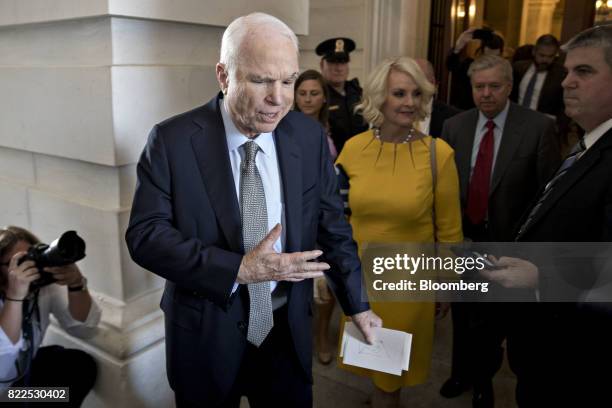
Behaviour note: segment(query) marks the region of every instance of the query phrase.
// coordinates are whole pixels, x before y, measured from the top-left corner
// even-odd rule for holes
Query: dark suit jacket
[[[559,244],[560,250],[553,249],[548,253],[532,250],[531,257],[539,268],[539,291],[541,300],[555,302],[562,298],[563,302],[541,304],[538,310],[540,325],[539,330],[533,333],[543,357],[542,370],[547,370],[542,377],[551,382],[550,390],[564,389],[570,391],[557,394],[562,403],[547,399],[550,406],[610,406],[612,399],[609,390],[609,376],[601,376],[601,372],[607,372],[612,364],[612,304],[610,300],[610,243],[612,239],[612,130],[609,130],[557,181],[525,230],[516,240],[524,242],[572,242],[570,248],[577,247],[576,242],[584,243],[579,248],[602,248],[601,243],[609,243],[603,253],[608,268],[601,268],[603,263],[596,260],[597,253],[587,253],[580,259],[566,257],[564,251],[569,245]],[[606,288],[603,298],[595,299],[603,303],[582,302],[602,287]],[[579,404],[567,403],[578,399]],[[573,295],[576,302],[571,301]]]
[[[537,110],[540,112],[549,114],[557,117],[561,114],[564,114],[563,91],[561,84],[566,75],[566,71],[564,67],[557,63],[553,63],[550,67],[541,89],[540,96],[538,101]],[[517,61],[513,66],[513,75],[514,79],[513,86],[513,90],[510,99],[518,104],[520,82],[533,62],[529,59],[524,61]]]
[[[612,241],[612,130],[609,130],[557,181],[523,233],[516,238],[520,241],[531,242],[605,242]],[[547,277],[545,273],[541,275],[540,293],[543,300],[552,300],[559,295],[550,284],[555,282],[555,277]],[[582,264],[578,267],[580,280],[583,285],[596,282],[597,276],[588,276],[596,272],[587,265]]]
[[[461,112],[460,110],[437,100],[433,100],[432,110],[430,124],[429,135],[435,137],[441,137],[443,125],[446,119],[452,117]]]
[[[513,241],[521,218],[540,189],[555,171],[559,163],[559,154],[555,147],[554,121],[542,114],[519,106],[511,102],[503,131],[501,143],[495,162],[489,194],[488,217],[488,225],[491,241],[500,242]],[[478,115],[478,109],[472,109],[446,120],[441,137],[455,150],[455,157],[459,176],[462,208],[465,209],[467,202],[467,194],[470,178],[470,165]]]
[[[446,60],[447,68],[452,75],[449,100],[450,104],[459,109],[467,110],[474,108],[475,104],[474,105],[471,83],[468,74],[469,67],[474,60],[470,57],[461,60],[461,54],[456,54],[452,49]]]
[[[131,256],[140,265],[167,280],[161,306],[165,314],[166,328],[167,371],[171,387],[185,399],[212,405],[223,399],[234,382],[247,344],[248,306],[247,290],[243,287],[230,296],[244,252],[238,199],[236,195],[224,129],[219,107],[221,94],[206,105],[172,118],[154,127],[137,167],[138,180],[126,239]],[[317,242],[332,267],[329,276],[338,299],[346,314],[350,315],[369,309],[368,304],[360,302],[361,269],[349,224],[345,220],[324,130],[315,122],[298,112],[290,112],[279,124],[274,135],[278,156],[285,210],[286,252],[313,250]],[[311,382],[311,318],[312,280],[288,284],[288,322],[297,355],[307,377]]]
[[[343,95],[337,92],[331,85],[327,85],[328,91],[329,120],[330,133],[338,153],[340,153],[346,141],[352,137],[367,130],[368,126],[361,115],[354,112],[354,107],[360,102],[363,92],[356,77],[351,80],[345,82],[345,94]]]

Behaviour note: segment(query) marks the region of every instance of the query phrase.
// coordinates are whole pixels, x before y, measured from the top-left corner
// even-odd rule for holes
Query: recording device
[[[75,231],[67,231],[49,245],[41,243],[31,246],[27,253],[18,260],[18,265],[29,260],[34,261],[39,271],[41,277],[30,284],[30,291],[33,291],[57,281],[51,273],[42,270],[47,267],[55,267],[68,265],[77,262],[85,257],[85,243],[83,239],[79,237]]]
[[[491,270],[495,270],[500,268],[485,256],[478,252],[461,247],[454,246],[450,248],[454,254],[460,257],[467,258],[475,259],[479,258],[484,265],[484,269]]]
[[[484,265],[485,265],[484,269],[493,270],[499,269],[499,267],[492,262],[485,256],[481,255],[479,252],[473,251],[472,252],[476,259],[477,258],[481,258]]]

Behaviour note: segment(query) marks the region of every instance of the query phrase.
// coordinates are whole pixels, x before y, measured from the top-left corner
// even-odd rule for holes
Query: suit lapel
[[[436,100],[434,100],[432,106],[432,110],[430,120],[430,125],[429,134],[432,135],[437,135],[441,134],[441,129],[442,125],[441,123],[439,127],[438,125],[441,120],[440,113],[440,109]]]
[[[286,226],[284,226],[286,235],[285,252],[292,252],[301,250],[301,224],[302,202],[301,198],[302,178],[301,154],[300,147],[294,139],[295,135],[295,131],[289,121],[285,118],[279,124],[274,133],[275,142],[283,188],[284,208]]]
[[[543,202],[540,208],[534,216],[530,223],[530,227],[534,225],[565,195],[567,191],[581,179],[599,160],[601,156],[601,149],[612,147],[612,130],[610,130],[599,139],[597,143],[588,150],[555,184],[548,196]]]
[[[478,110],[474,108],[468,116],[467,114],[465,125],[461,126],[461,130],[459,131],[455,154],[456,156],[456,162],[459,166],[458,171],[460,175],[460,188],[462,201],[466,203],[468,189],[470,178],[470,170],[473,146],[478,118]]]
[[[500,145],[493,171],[493,175],[489,192],[489,197],[493,194],[496,188],[499,184],[503,176],[521,143],[523,135],[521,131],[522,126],[516,107],[513,103],[510,103],[507,117],[505,122]]]
[[[192,145],[206,190],[220,227],[232,251],[242,253],[243,247],[240,213],[231,166],[223,122],[219,108],[220,98],[216,97],[206,105],[201,115],[193,119],[202,129],[191,137]]]

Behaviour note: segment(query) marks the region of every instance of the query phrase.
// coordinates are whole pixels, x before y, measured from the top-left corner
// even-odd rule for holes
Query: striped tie
[[[519,230],[518,236],[522,235],[529,225],[539,209],[551,192],[556,184],[576,161],[586,149],[583,138],[574,146],[574,147],[564,161],[551,180],[549,181],[536,204],[532,209],[527,218]]]

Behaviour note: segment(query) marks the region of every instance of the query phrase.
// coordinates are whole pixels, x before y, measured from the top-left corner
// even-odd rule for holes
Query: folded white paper
[[[381,328],[375,328],[374,331],[376,338],[375,344],[371,345],[367,344],[358,328],[351,322],[346,322],[341,345],[340,356],[343,357],[343,363],[400,376],[403,371],[408,371],[412,337],[412,334],[396,330]]]

